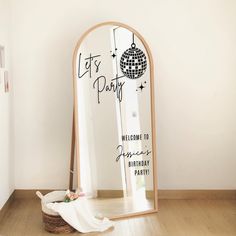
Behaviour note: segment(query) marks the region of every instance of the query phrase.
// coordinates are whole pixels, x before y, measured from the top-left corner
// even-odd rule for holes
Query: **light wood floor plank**
[[[115,228],[103,233],[91,233],[85,235],[92,236],[104,235],[107,236],[186,236],[236,236],[236,200],[159,200],[159,212],[151,215],[116,221],[116,225]],[[51,234],[44,231],[41,216],[40,200],[36,199],[28,199],[20,198],[18,199],[14,199],[10,204],[9,210],[5,213],[0,223],[0,236],[47,236]],[[73,235],[81,235],[83,234],[75,233]]]

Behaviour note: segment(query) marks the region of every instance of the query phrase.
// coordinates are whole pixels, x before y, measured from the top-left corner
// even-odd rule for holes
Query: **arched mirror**
[[[157,200],[155,130],[154,91],[154,75],[152,58],[150,50],[144,39],[137,31],[126,25],[115,22],[107,22],[95,26],[85,32],[78,42],[74,53],[73,64],[74,98],[76,149],[78,172],[78,184],[86,195],[90,206],[95,215],[99,213],[111,219],[149,213],[157,211]]]

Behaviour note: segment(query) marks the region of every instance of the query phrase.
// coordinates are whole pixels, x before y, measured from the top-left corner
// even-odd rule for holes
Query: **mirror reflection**
[[[150,78],[150,66],[148,54],[140,38],[130,30],[124,27],[113,25],[104,25],[89,32],[80,44],[76,53],[75,69],[76,73],[76,101],[79,147],[80,185],[89,200],[90,206],[94,213],[100,213],[108,218],[126,214],[131,214],[154,209],[153,153],[152,140]]]

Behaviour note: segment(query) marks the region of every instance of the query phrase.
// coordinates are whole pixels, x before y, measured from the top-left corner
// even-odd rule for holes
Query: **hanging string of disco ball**
[[[147,61],[145,53],[140,49],[136,47],[136,45],[134,41],[134,32],[133,34],[131,47],[126,50],[122,55],[120,61],[120,67],[123,74],[127,77],[131,79],[137,79],[141,77],[145,72],[147,67]]]

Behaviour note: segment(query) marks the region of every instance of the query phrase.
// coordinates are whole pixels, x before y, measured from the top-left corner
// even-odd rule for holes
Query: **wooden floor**
[[[210,235],[219,236],[236,236],[236,200],[159,200],[159,212],[155,214],[123,220],[116,221],[115,228],[103,233],[92,233],[86,235],[127,236],[152,236],[156,235],[165,236],[206,236]],[[10,203],[10,208],[5,214],[0,223],[0,236],[38,236],[53,235],[44,231],[41,218],[41,210],[39,200],[35,199],[16,199]],[[81,235],[78,232],[71,235]]]
[[[99,213],[106,217],[111,218],[114,216],[116,216],[144,211],[153,210],[154,208],[154,201],[150,199],[142,198],[144,199],[138,199],[137,202],[134,198],[130,197],[125,197],[127,198],[96,198],[88,199],[88,204],[90,208],[94,215],[98,214]]]

